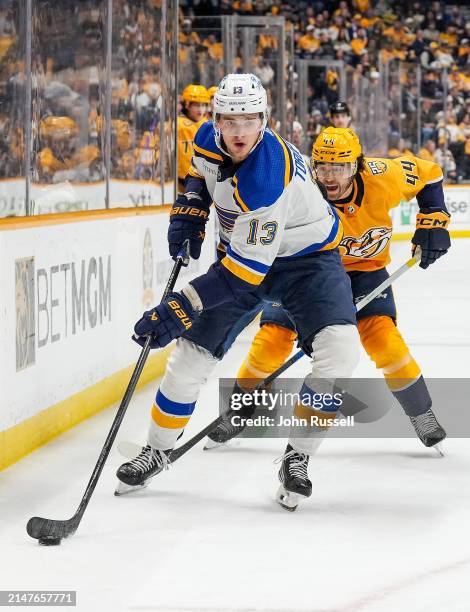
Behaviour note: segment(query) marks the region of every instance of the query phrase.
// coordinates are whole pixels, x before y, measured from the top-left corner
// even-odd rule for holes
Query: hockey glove
[[[421,248],[422,252],[420,264],[421,268],[425,269],[446,253],[450,247],[450,236],[447,228],[450,221],[450,214],[441,210],[421,209],[416,218],[416,229],[412,239],[413,247],[412,252],[415,253],[417,245]]]
[[[168,233],[169,252],[171,257],[175,258],[181,249],[185,240],[189,239],[190,243],[189,249],[190,257],[194,259],[199,259],[202,244],[205,236],[205,227],[209,214],[209,210],[204,204],[201,198],[195,193],[193,198],[188,195],[179,195],[170,212],[170,222]]]
[[[182,335],[185,331],[191,327],[196,314],[189,300],[179,292],[174,292],[169,294],[159,305],[148,311],[144,312],[143,317],[135,324],[132,339],[141,346],[144,346],[147,336],[151,335],[152,339],[150,346],[151,349],[164,347],[174,339]]]

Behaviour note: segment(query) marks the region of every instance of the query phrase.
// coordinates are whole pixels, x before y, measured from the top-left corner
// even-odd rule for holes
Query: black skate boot
[[[255,411],[255,406],[242,406],[239,410],[229,409],[227,412],[214,430],[208,433],[208,438],[203,450],[209,450],[225,444],[238,435],[245,429],[246,425],[243,419],[251,418]],[[243,390],[236,382],[232,394],[249,394],[249,392]],[[236,425],[231,421],[234,416],[242,417],[235,419]]]
[[[409,416],[410,420],[419,438],[426,447],[432,447],[437,445],[446,438],[446,433],[437,420],[432,410],[428,409],[425,413],[417,416]],[[436,447],[440,455],[443,455],[442,450]]]
[[[297,508],[299,501],[299,497],[307,497],[311,496],[312,490],[312,484],[308,477],[307,467],[308,468],[309,455],[296,451],[288,443],[284,456],[275,462],[282,461],[281,467],[279,471],[279,479],[281,484],[277,493],[276,499],[283,508],[289,511],[293,511]]]
[[[170,451],[163,451],[155,449],[148,445],[141,449],[141,452],[134,459],[121,465],[117,470],[116,475],[120,481],[114,495],[121,495],[125,493],[146,487],[151,477],[168,468],[169,462],[168,455]]]

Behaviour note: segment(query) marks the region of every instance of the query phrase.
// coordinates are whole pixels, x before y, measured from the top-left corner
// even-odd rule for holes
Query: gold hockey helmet
[[[217,86],[213,86],[209,88],[208,88],[207,92],[208,92],[209,99],[212,100],[213,97],[216,92],[217,92],[218,88]]]
[[[360,142],[355,132],[349,128],[344,128],[326,127],[318,136],[313,145],[312,152],[312,165],[316,162],[331,163],[337,163],[356,162],[362,151]]]
[[[185,104],[189,104],[190,102],[208,104],[210,100],[209,99],[209,95],[207,90],[203,85],[189,84],[183,91],[182,95],[182,99]]]

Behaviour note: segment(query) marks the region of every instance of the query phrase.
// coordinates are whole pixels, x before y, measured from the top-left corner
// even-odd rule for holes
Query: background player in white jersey
[[[185,182],[185,194],[178,197],[171,213],[168,237],[171,256],[175,256],[185,240],[189,238],[191,257],[199,257],[210,205],[213,200],[220,224],[220,260],[178,292],[172,293],[153,309],[145,313],[135,326],[136,341],[143,345],[148,334],[152,337],[152,348],[162,347],[179,337],[153,404],[147,445],[135,459],[122,465],[117,472],[118,478],[128,486],[139,486],[164,468],[168,455],[190,418],[202,385],[239,333],[267,303],[276,300],[283,304],[295,321],[301,346],[309,354],[315,354],[312,370],[302,386],[302,398],[311,397],[311,413],[326,417],[331,414],[331,405],[317,407],[318,393],[331,392],[334,378],[350,376],[357,363],[359,344],[350,284],[341,262],[337,246],[342,236],[341,223],[313,181],[310,170],[295,147],[267,128],[267,95],[257,76],[249,74],[234,75],[223,78],[214,97],[214,120],[201,126],[195,137],[193,163]],[[309,496],[312,488],[307,473],[308,458],[316,442],[308,438],[290,437],[280,470],[281,494]],[[317,379],[322,379],[325,388],[318,389]]]

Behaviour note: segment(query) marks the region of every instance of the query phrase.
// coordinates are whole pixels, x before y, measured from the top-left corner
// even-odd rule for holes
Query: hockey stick
[[[150,351],[151,336],[145,342],[125,393],[89,481],[76,513],[69,520],[54,520],[38,517],[33,517],[28,521],[26,529],[28,534],[33,538],[38,539],[40,544],[49,545],[59,545],[62,539],[74,534],[78,527],[98,481],[137,384]],[[189,240],[187,240],[177,256],[162,297],[163,300],[173,289],[182,266],[187,266],[189,262]]]
[[[421,252],[418,248],[414,255],[401,266],[370,293],[357,303],[356,308],[356,313],[362,309],[408,270],[421,260]],[[184,444],[172,451],[170,455],[170,461],[174,462],[182,456],[209,433],[218,426],[219,423],[225,418],[226,414],[224,412],[197,434],[190,439]],[[304,356],[304,350],[300,350],[281,366],[267,377],[257,388],[259,389],[273,382],[276,378]]]

